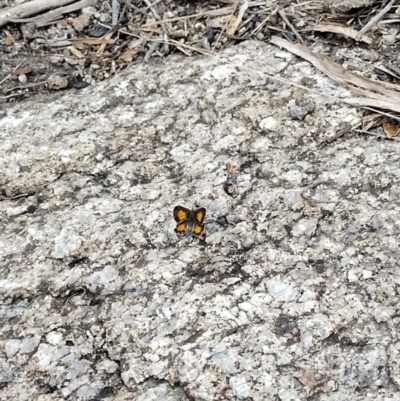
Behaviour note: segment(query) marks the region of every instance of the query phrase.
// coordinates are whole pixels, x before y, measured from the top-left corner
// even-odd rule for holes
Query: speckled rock
[[[297,97],[296,89],[259,74],[261,70],[301,84],[306,76],[315,90],[344,99],[348,93],[306,63],[274,47],[248,41],[213,58],[173,57],[146,65],[137,65],[97,87],[32,100],[0,111],[0,299],[0,400],[99,400],[183,401],[250,400],[293,401],[400,400],[399,268],[400,144],[372,136],[346,135],[329,144],[325,141],[340,124],[361,118],[358,110],[313,92],[306,95],[316,108],[301,121],[291,119],[288,104]],[[204,239],[176,238],[172,211],[175,205],[207,207],[206,234]],[[227,195],[223,188],[228,160],[239,167],[236,199]],[[252,72],[239,66],[252,66]]]
[[[353,9],[371,6],[374,2],[376,0],[325,0],[324,5],[328,10],[336,12],[346,12]]]

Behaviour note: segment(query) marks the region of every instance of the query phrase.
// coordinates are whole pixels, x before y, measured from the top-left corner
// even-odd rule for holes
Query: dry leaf
[[[5,29],[3,30],[6,36],[5,41],[6,46],[13,46],[15,42],[15,40],[13,36],[6,30]]]
[[[72,24],[75,30],[79,32],[83,31],[85,27],[89,25],[90,19],[90,14],[89,14],[84,13],[79,16],[73,19]]]
[[[396,136],[400,133],[400,128],[395,124],[394,124],[386,122],[382,123],[382,126],[386,135],[388,138],[392,138]]]
[[[24,75],[28,74],[32,72],[32,68],[22,68],[18,69],[12,72],[12,75]]]
[[[135,57],[136,59],[137,54],[139,53],[139,49],[128,49],[120,56],[121,60],[127,63],[133,62],[132,61]]]

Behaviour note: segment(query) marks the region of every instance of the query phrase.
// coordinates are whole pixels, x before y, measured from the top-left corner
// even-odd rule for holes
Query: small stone
[[[111,15],[108,13],[101,13],[100,16],[100,22],[105,23],[109,22],[111,19]]]
[[[25,84],[27,81],[27,76],[25,74],[20,74],[18,77],[18,81],[19,79],[20,83]]]
[[[51,75],[50,75],[47,82],[50,89],[58,90],[61,89],[66,88],[68,85],[68,81],[66,78],[58,76],[59,75],[53,74]]]
[[[292,118],[292,119],[301,121],[302,120],[303,120],[305,116],[314,111],[315,107],[315,105],[311,100],[303,99],[299,99],[301,100],[296,100],[296,104],[293,104],[289,106],[289,111]]]
[[[57,259],[61,259],[71,254],[79,248],[81,244],[81,240],[78,234],[72,230],[68,229],[62,229],[60,233],[54,240],[54,248],[52,256]]]
[[[378,60],[380,56],[376,51],[366,49],[362,51],[361,54],[360,53],[362,59],[368,61],[376,61]]]
[[[262,119],[259,125],[262,130],[268,131],[276,131],[279,127],[279,122],[273,117],[272,116]]]
[[[308,237],[311,237],[315,233],[317,226],[316,220],[314,219],[301,219],[293,228],[292,233],[294,237],[296,237],[304,235]]]
[[[394,35],[383,35],[382,37],[383,41],[387,44],[391,44],[395,43],[396,39],[396,36]]]

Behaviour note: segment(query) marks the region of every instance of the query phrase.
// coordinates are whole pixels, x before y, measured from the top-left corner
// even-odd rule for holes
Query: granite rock
[[[214,57],[174,57],[133,67],[96,87],[56,94],[5,107],[0,113],[0,300],[0,400],[168,400],[172,401],[261,400],[285,401],[400,400],[399,269],[399,201],[400,143],[352,133],[328,144],[324,140],[341,123],[360,119],[360,111],[323,95],[344,98],[350,94],[303,61],[272,46],[255,42],[245,42]],[[207,207],[206,234],[204,239],[176,238],[172,211],[175,205]],[[306,95],[316,108],[301,121],[291,119],[288,103],[296,97],[295,88],[271,79],[261,71],[300,83],[306,76],[315,91]],[[231,198],[222,190],[228,160],[240,166],[237,182],[239,197]]]

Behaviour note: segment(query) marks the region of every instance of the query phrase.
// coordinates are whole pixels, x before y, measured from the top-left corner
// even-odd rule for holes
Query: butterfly
[[[177,223],[175,230],[176,234],[180,236],[193,234],[195,236],[199,236],[203,233],[204,229],[204,221],[206,213],[206,208],[200,208],[193,210],[191,210],[181,206],[175,206],[173,213],[174,218]]]

